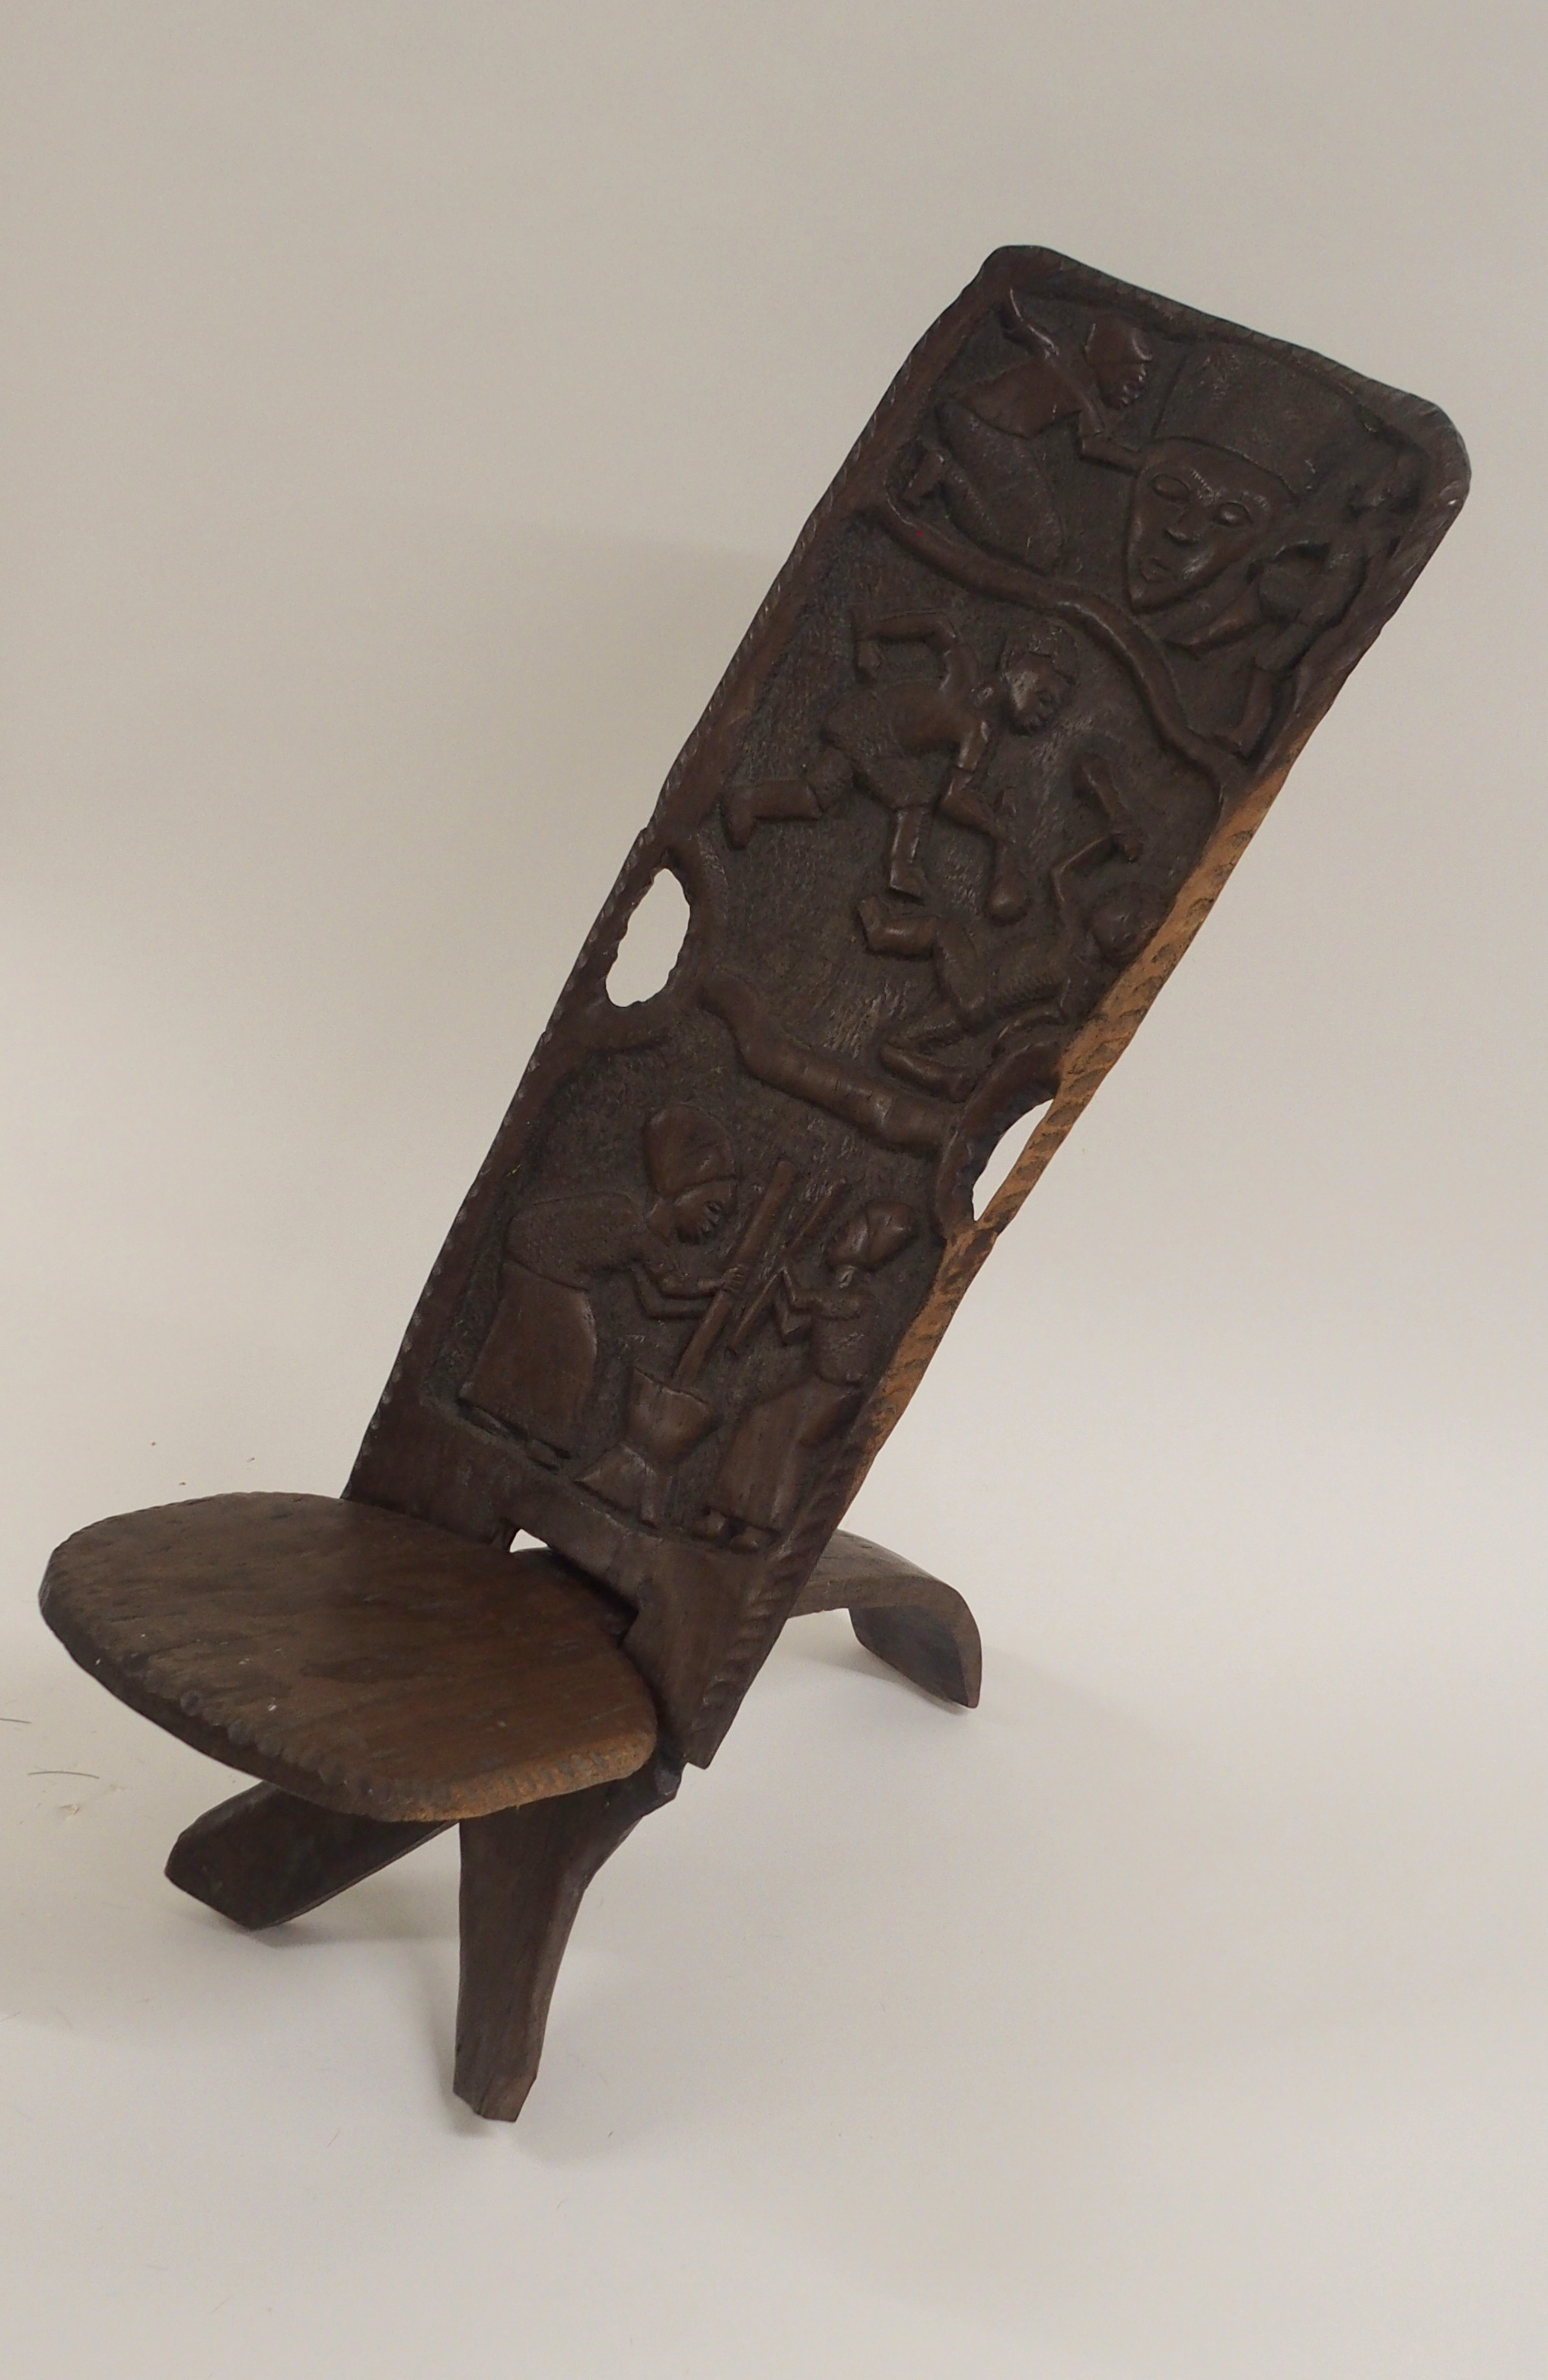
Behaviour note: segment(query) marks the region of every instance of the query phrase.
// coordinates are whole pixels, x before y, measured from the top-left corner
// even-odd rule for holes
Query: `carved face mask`
[[[1288,489],[1272,473],[1222,449],[1193,441],[1173,439],[1150,449],[1136,480],[1130,514],[1126,558],[1128,598],[1136,612],[1155,611],[1204,587],[1232,566],[1247,559],[1291,502]]]

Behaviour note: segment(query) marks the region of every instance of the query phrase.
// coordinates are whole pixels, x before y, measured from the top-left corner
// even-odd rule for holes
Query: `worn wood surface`
[[[1000,250],[919,345],[806,529],[680,759],[592,934],[423,1295],[347,1491],[488,1541],[501,1525],[527,1527],[635,1606],[627,1646],[651,1682],[672,1743],[706,1763],[973,1276],[1179,960],[1314,723],[1454,518],[1467,482],[1461,443],[1435,409],[1312,356],[1031,249]],[[662,868],[678,877],[692,914],[682,954],[658,994],[621,1007],[606,986],[626,921]],[[979,1220],[972,1188],[998,1137],[1051,1100],[1018,1164]]]
[[[966,1601],[958,1591],[885,1548],[849,1533],[835,1533],[793,1606],[792,1617],[839,1609],[849,1609],[857,1638],[865,1647],[924,1690],[942,1699],[968,1707],[977,1706],[982,1682],[982,1648],[978,1629]]]
[[[463,1821],[463,1981],[456,2087],[486,2114],[514,2116],[531,2082],[556,1967],[585,1883],[633,1823],[671,1795],[683,1759],[707,1764],[786,1618],[845,1604],[862,1642],[929,1692],[966,1704],[978,1694],[978,1633],[955,1591],[836,1528],[972,1279],[1186,950],[1317,720],[1433,552],[1465,496],[1466,455],[1444,415],[1329,362],[1032,249],[1000,250],[917,346],[798,542],[630,853],[424,1291],[345,1497],[218,1499],[103,1524],[60,1548],[43,1587],[49,1622],[111,1690],[200,1748],[269,1782],[191,1828],[172,1854],[173,1880],[249,1925],[310,1907],[454,1817]],[[659,992],[619,1005],[607,984],[628,920],[662,868],[688,897],[686,940]],[[1047,1111],[981,1218],[973,1189],[998,1141],[1037,1106]],[[502,1551],[525,1529],[558,1557]]]
[[[166,1864],[166,1876],[177,1888],[248,1931],[277,1926],[315,1908],[441,1833],[449,1821],[393,1822],[327,1809],[269,1784],[259,1784],[206,1812],[179,1836]]]
[[[449,1821],[395,1822],[329,1810],[271,1784],[259,1784],[206,1812],[180,1835],[166,1865],[167,1878],[181,1889],[247,1930],[275,1926],[317,1907],[435,1836]],[[849,1608],[861,1642],[914,1683],[945,1700],[970,1706],[977,1700],[982,1658],[977,1630],[966,1603],[955,1590],[897,1556],[857,1536],[839,1533],[826,1550],[799,1602],[797,1615]]]
[[[676,1794],[682,1763],[662,1753],[632,1778],[550,1803],[536,1803],[463,1824],[461,1831],[460,1969],[454,2079],[456,2094],[485,2117],[512,2121],[519,2113],[537,2072],[555,1978],[584,1892],[601,1865],[641,1819]]]
[[[203,1752],[333,1811],[400,1822],[465,1818],[632,1774],[651,1754],[658,1728],[647,1689],[615,1641],[620,1621],[611,1599],[544,1553],[507,1554],[362,1504],[310,1496],[258,1495],[200,1500],[106,1521],[67,1540],[52,1559],[42,1590],[43,1614],[72,1653],[115,1694]]]

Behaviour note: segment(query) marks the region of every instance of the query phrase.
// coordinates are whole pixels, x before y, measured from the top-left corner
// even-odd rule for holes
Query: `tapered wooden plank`
[[[471,1821],[462,1826],[461,1956],[454,2084],[457,2094],[481,2116],[513,2121],[521,2110],[538,2070],[555,1979],[584,1892],[603,1863],[644,1816],[675,1795],[682,1764],[659,1754],[648,1767],[623,1781]]]
[[[395,1861],[443,1830],[444,1821],[397,1823],[330,1810],[267,1784],[260,1784],[206,1812],[179,1836],[166,1864],[167,1878],[180,1889],[248,1931],[277,1925],[313,1909]]]
[[[792,1616],[848,1608],[857,1638],[867,1649],[922,1689],[944,1700],[972,1708],[978,1703],[982,1678],[982,1648],[978,1629],[966,1601],[955,1589],[890,1550],[851,1533],[839,1532],[832,1537],[798,1598]]]

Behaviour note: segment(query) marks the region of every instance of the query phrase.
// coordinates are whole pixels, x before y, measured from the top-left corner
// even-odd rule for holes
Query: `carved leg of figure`
[[[438,1823],[393,1823],[329,1811],[268,1784],[260,1784],[206,1812],[178,1837],[164,1871],[173,1884],[239,1925],[252,1931],[286,1922],[357,1883],[442,1830]]]
[[[481,2117],[514,2120],[536,2077],[554,1983],[582,1896],[599,1869],[642,1817],[673,1798],[682,1767],[669,1755],[660,1753],[634,1777],[553,1800],[531,1803],[462,1824],[461,1969],[455,2049],[454,2091]]]
[[[900,896],[920,901],[927,899],[930,888],[921,862],[921,852],[931,814],[927,807],[914,806],[896,810],[889,852],[888,880],[890,890]]]
[[[727,788],[722,799],[722,810],[728,843],[736,850],[746,849],[758,823],[767,820],[816,820],[824,814],[817,795],[803,778],[741,783]]]
[[[919,957],[928,955],[935,949],[942,922],[932,912],[889,910],[880,897],[873,894],[862,898],[855,908],[868,948],[877,954]]]
[[[982,1063],[960,1062],[931,1057],[919,1046],[925,1036],[913,1036],[913,1046],[902,1038],[879,1046],[879,1061],[888,1070],[911,1084],[957,1104],[964,1103],[975,1087],[984,1069]],[[962,1038],[955,1019],[951,1019],[951,1039]]]
[[[751,985],[726,970],[713,970],[703,979],[700,1002],[729,1025],[744,1063],[759,1079],[841,1117],[885,1146],[913,1149],[934,1156],[943,1145],[951,1123],[949,1111],[877,1083],[863,1067],[848,1059],[801,1042],[780,1025]]]
[[[991,883],[986,904],[986,914],[995,921],[1005,924],[1022,917],[1030,902],[1030,890],[1015,858],[1003,822],[995,811],[969,786],[949,785],[939,804],[941,816],[984,837],[991,844],[993,855]]]
[[[968,1707],[977,1705],[980,1690],[983,1655],[977,1628],[965,1600],[951,1587],[869,1540],[841,1532],[832,1537],[791,1616],[848,1607],[857,1638],[869,1650],[928,1693]]]
[[[853,775],[848,759],[833,747],[824,746],[802,777],[746,782],[729,786],[722,797],[722,815],[728,841],[737,851],[746,848],[759,822],[773,820],[814,821],[822,819],[849,788]]]
[[[941,429],[957,459],[958,468],[943,476],[942,492],[949,516],[970,540],[1038,573],[1052,571],[1059,561],[1065,540],[1065,530],[1050,486],[1030,438],[991,425],[958,400],[948,400],[939,416]]]

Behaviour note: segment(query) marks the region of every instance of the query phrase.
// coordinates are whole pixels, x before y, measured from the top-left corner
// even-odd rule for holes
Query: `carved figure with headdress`
[[[729,1138],[708,1116],[690,1106],[674,1104],[652,1115],[643,1132],[646,1170],[654,1196],[647,1205],[621,1191],[600,1191],[536,1201],[515,1209],[505,1233],[499,1300],[490,1326],[460,1397],[464,1406],[517,1433],[539,1458],[553,1463],[576,1449],[594,1383],[599,1344],[593,1286],[606,1273],[628,1272],[643,1309],[655,1319],[700,1315],[725,1278],[722,1270],[695,1271],[683,1262],[677,1243],[708,1240],[721,1228],[734,1206],[738,1167]]]

